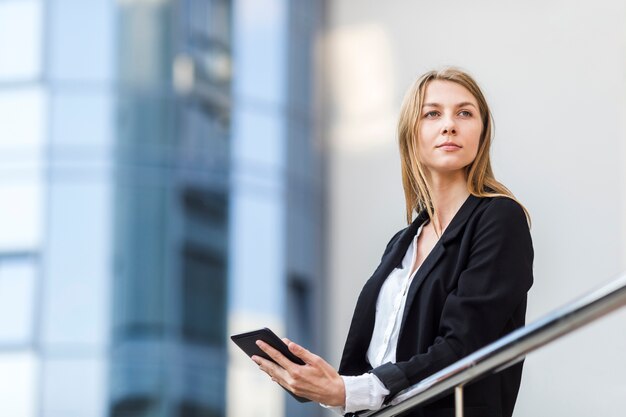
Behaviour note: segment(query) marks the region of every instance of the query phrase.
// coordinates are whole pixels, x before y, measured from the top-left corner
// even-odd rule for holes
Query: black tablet
[[[267,328],[263,328],[256,330],[231,336],[231,340],[236,344],[250,357],[254,355],[261,357],[276,363],[273,359],[259,348],[256,344],[256,340],[261,340],[273,347],[280,352],[291,361],[299,365],[303,365],[306,363],[289,351],[287,346],[277,335]],[[299,402],[307,402],[311,400],[306,398],[297,396],[285,389],[290,394]]]

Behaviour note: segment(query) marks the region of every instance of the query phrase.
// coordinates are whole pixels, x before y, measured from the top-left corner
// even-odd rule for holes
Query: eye
[[[441,114],[437,111],[433,110],[428,112],[423,115],[424,118],[434,118],[440,115]]]
[[[471,112],[466,110],[463,110],[459,112],[458,115],[462,117],[472,117],[472,113]]]

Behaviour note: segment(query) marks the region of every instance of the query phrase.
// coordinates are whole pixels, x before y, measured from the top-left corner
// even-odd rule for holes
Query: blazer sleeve
[[[426,353],[415,355],[407,361],[383,364],[371,371],[390,389],[389,399],[401,391],[502,336],[506,325],[518,308],[525,305],[527,292],[533,283],[532,267],[533,251],[530,234],[524,211],[513,199],[499,198],[493,200],[483,213],[477,223],[466,268],[460,273],[456,288],[447,296],[443,308],[437,337]]]

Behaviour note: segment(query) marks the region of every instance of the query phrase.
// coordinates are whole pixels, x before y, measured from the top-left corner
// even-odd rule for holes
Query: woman
[[[469,75],[457,69],[449,68],[430,72],[416,80],[403,101],[398,129],[408,226],[393,237],[385,249],[380,265],[364,286],[358,299],[338,372],[323,360],[295,343],[286,340],[290,350],[307,363],[302,366],[291,363],[262,341],[258,345],[282,366],[255,356],[253,360],[278,383],[296,394],[332,407],[343,413],[379,408],[401,391],[524,324],[527,292],[532,284],[533,249],[525,210],[507,188],[494,179],[489,156],[492,131],[491,114],[481,90]],[[521,377],[521,363],[468,385],[464,391],[466,416],[497,417],[512,415]],[[451,394],[405,414],[414,417],[454,416],[454,403]]]

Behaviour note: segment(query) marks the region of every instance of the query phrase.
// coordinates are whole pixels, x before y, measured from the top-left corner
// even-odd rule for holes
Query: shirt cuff
[[[346,399],[346,403],[343,412],[346,413],[355,412],[363,410],[377,410],[381,408],[384,400],[390,392],[382,383],[376,375],[369,373],[358,376],[342,376],[345,385]]]
[[[319,403],[321,406],[334,412],[338,414],[343,416],[346,412],[344,407],[335,406],[331,406],[323,404],[324,403]]]

